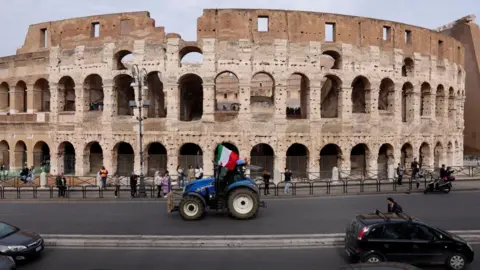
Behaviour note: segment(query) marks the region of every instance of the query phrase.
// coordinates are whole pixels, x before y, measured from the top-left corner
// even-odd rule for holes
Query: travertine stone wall
[[[212,173],[215,147],[220,143],[231,143],[240,155],[265,168],[276,171],[276,177],[288,166],[299,176],[311,178],[328,177],[334,165],[346,176],[364,175],[385,178],[397,163],[410,163],[416,156],[425,168],[434,168],[442,164],[461,165],[463,155],[463,105],[465,101],[462,45],[454,39],[429,30],[390,22],[329,14],[305,12],[261,10],[206,10],[198,22],[198,41],[186,42],[177,34],[165,34],[162,27],[155,27],[147,13],[126,13],[84,18],[31,26],[25,43],[16,56],[0,59],[0,123],[2,127],[0,150],[8,154],[2,158],[12,169],[21,167],[20,155],[26,155],[28,165],[38,165],[42,142],[49,147],[51,168],[54,173],[65,171],[79,175],[94,173],[101,161],[111,171],[140,170],[140,151],[144,151],[148,171],[163,170],[175,171],[178,165],[202,165],[207,174]],[[127,107],[130,101],[139,99],[139,83],[142,83],[142,97],[151,101],[151,108],[143,108],[143,146],[140,150],[137,119],[140,111]],[[397,32],[410,31],[413,40],[406,42],[399,33],[382,40],[382,26]],[[37,33],[46,26],[51,34],[47,48],[38,47]],[[269,32],[258,32],[255,23],[259,15],[269,17]],[[202,64],[180,62],[184,56],[195,51],[203,56]],[[324,23],[335,23],[335,41],[325,41]],[[92,22],[101,22],[100,37],[87,38]],[[135,63],[146,80],[133,79],[130,66]],[[185,150],[183,144],[195,144],[200,148]],[[164,146],[154,151],[149,147],[157,142]],[[123,56],[132,55],[129,63],[120,61]],[[29,62],[27,70],[19,64],[19,60]],[[439,39],[443,45],[440,55],[437,46]],[[17,147],[21,141],[25,143],[25,149]],[[362,35],[354,34],[360,26]],[[26,87],[27,103],[23,97]]]

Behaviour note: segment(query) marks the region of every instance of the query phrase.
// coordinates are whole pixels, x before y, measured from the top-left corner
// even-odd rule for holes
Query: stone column
[[[76,86],[76,96],[75,100],[76,108],[76,119],[78,119],[82,123],[84,119],[86,114],[89,110],[90,104],[90,92],[89,85],[85,84],[80,85]]]
[[[321,119],[321,81],[315,80],[314,82],[312,79],[310,86],[310,92],[309,94],[310,98],[309,103],[309,114],[308,114],[311,121],[317,121]]]
[[[351,161],[350,159],[351,149],[342,149],[342,153],[341,162],[339,169],[340,179],[342,179],[349,176],[350,175],[351,167]]]
[[[41,108],[41,99],[42,101],[41,94],[42,94],[41,90],[34,89],[34,85],[28,85],[27,88],[27,113],[31,113],[30,114],[38,112]],[[36,106],[36,104],[40,104],[40,106]]]
[[[214,122],[215,118],[215,84],[213,83],[204,83],[203,86],[203,112],[202,121],[207,122]],[[212,171],[213,173],[213,169],[212,167]]]
[[[371,119],[376,119],[379,117],[378,104],[379,91],[378,87],[371,87],[371,89],[365,89],[366,112],[368,114],[369,114]]]
[[[282,181],[283,181],[283,175],[284,169],[286,166],[286,151],[281,151],[283,152],[277,152],[275,156],[274,165],[273,180],[275,184],[277,184]]]
[[[308,171],[309,172],[307,177],[308,177],[309,180],[313,180],[320,177],[320,157],[319,152],[314,151],[316,152],[311,152],[309,156]]]
[[[352,87],[342,87],[339,91],[339,100],[338,104],[339,108],[339,118],[343,121],[350,121],[352,116],[352,102],[351,98],[352,92]]]
[[[450,125],[455,127],[456,125],[457,118],[456,103],[457,103],[455,97],[449,97],[448,100],[448,117]]]
[[[89,168],[87,168],[84,166],[85,160],[85,155],[83,149],[80,149],[83,151],[75,151],[75,175],[80,176],[84,176],[89,172]],[[88,156],[87,154],[87,158],[88,160]]]
[[[12,87],[10,90],[10,114],[15,114],[21,112],[20,108],[22,107],[23,99],[23,93],[25,91],[18,91],[17,87]]]
[[[250,84],[249,82],[241,82],[239,85],[240,90],[239,93],[239,104],[240,102],[239,120],[244,121],[249,121],[251,118],[250,96],[251,95]]]
[[[430,105],[428,108],[429,110],[427,115],[433,120],[436,120],[436,93],[432,91],[428,97],[428,101]]]
[[[213,175],[214,173],[213,160],[214,162],[214,152],[210,146],[211,145],[208,145],[203,152],[203,165],[204,175]]]
[[[165,118],[171,122],[175,122],[179,120],[180,113],[179,108],[179,84],[175,82],[167,82],[165,85],[164,91],[167,111],[167,117]]]
[[[49,81],[50,89],[50,96],[51,94],[50,101],[51,105],[50,106],[50,111],[51,109],[50,116],[50,122],[56,123],[58,117],[59,109],[58,102],[59,104],[58,97],[58,84],[55,82],[53,82]],[[53,168],[52,164],[51,167]]]
[[[117,94],[114,90],[114,84],[113,80],[109,79],[107,79],[103,81],[104,100],[104,105],[102,115],[102,119],[103,123],[110,123],[112,122],[112,118],[117,115]]]
[[[275,106],[275,112],[274,116],[275,120],[286,120],[286,88],[285,84],[277,84],[275,87],[274,98],[275,98],[274,102]]]
[[[407,100],[407,104],[411,102],[412,106],[410,106],[411,110],[407,111],[407,121],[409,124],[412,120],[415,124],[420,122],[420,109],[421,95],[418,91],[414,91]]]
[[[170,148],[167,144],[167,169],[170,173],[170,175],[177,175],[177,171],[176,171],[178,164],[178,148],[174,147],[174,145],[171,145]],[[185,173],[188,168],[183,168]]]
[[[113,163],[112,151],[108,149],[105,149],[103,152],[103,165],[109,172],[112,175],[116,172],[116,168],[114,168]]]
[[[26,149],[28,150],[26,151],[27,159],[27,165],[29,168],[33,166],[34,166],[34,157],[33,146],[31,150]]]
[[[402,121],[402,108],[403,94],[402,89],[403,85],[398,83],[394,85],[394,89],[395,89],[393,96],[394,94],[394,101],[393,105],[394,107],[393,114],[394,112],[394,117],[398,123],[401,123]]]

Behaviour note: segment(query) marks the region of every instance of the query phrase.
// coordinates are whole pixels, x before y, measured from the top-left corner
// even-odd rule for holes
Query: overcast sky
[[[139,0],[1,0],[2,15],[0,17],[0,28],[2,35],[0,46],[0,57],[15,54],[16,49],[22,46],[29,25],[44,22],[70,18],[112,13],[136,11],[149,11],[157,26],[165,26],[167,32],[175,32],[181,34],[185,40],[196,40],[196,19],[201,16],[203,8],[255,8],[288,9],[324,12],[337,13],[391,20],[430,28],[434,28],[446,24],[466,15],[475,14],[480,17],[480,7],[479,0],[338,0],[278,0],[272,1],[260,0]]]

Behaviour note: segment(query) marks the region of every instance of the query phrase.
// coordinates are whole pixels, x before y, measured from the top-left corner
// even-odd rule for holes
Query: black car
[[[44,242],[42,238],[39,234],[31,232],[23,231],[16,227],[7,223],[0,222],[0,255],[3,255],[11,257],[16,261],[21,261],[38,256],[44,249]]]
[[[354,262],[378,263],[386,261],[410,263],[417,265],[436,265],[444,264],[450,269],[458,270],[465,269],[466,265],[471,263],[474,258],[474,252],[472,247],[463,239],[455,235],[438,228],[433,227],[417,219],[412,218],[405,214],[380,213],[377,209],[375,213],[362,215],[358,215],[348,226],[346,230],[345,241],[345,251],[347,256]]]
[[[392,263],[384,262],[386,263],[366,264],[353,264],[340,267],[338,270],[421,270],[421,269],[414,266],[408,264],[398,263]]]

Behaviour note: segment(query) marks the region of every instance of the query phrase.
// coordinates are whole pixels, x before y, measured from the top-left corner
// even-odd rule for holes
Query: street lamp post
[[[146,197],[145,181],[144,174],[144,162],[143,139],[143,121],[147,118],[143,116],[142,111],[143,108],[148,108],[150,104],[149,100],[143,100],[143,95],[142,90],[143,86],[146,81],[147,72],[145,68],[140,69],[136,63],[132,67],[132,76],[134,80],[132,83],[132,87],[138,86],[138,94],[137,103],[135,100],[129,101],[129,104],[132,109],[138,108],[138,114],[137,118],[138,122],[138,127],[139,139],[138,137],[140,156],[140,183],[138,192],[140,197]]]

